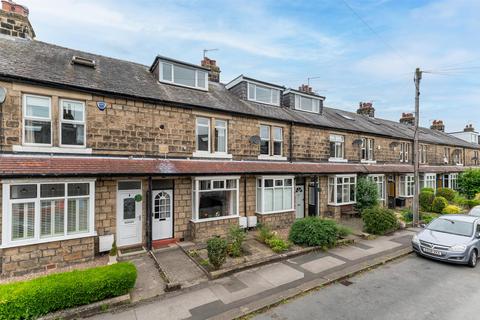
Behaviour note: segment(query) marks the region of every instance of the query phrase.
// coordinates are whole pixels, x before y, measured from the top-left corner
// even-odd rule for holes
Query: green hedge
[[[0,285],[0,319],[16,319],[33,319],[51,312],[87,304],[126,294],[134,287],[137,275],[136,266],[127,262],[112,265],[49,275],[28,281]]]
[[[299,219],[295,221],[290,230],[289,239],[292,242],[298,245],[311,246],[320,246],[326,248],[333,247],[336,243],[338,236],[338,230],[336,222],[332,220],[316,218],[317,217],[306,217],[308,218]]]
[[[398,227],[398,222],[395,213],[391,210],[386,208],[380,207],[374,207],[365,210],[362,214],[362,219],[364,223],[364,227],[367,232],[372,234],[381,235],[386,234],[384,233],[395,231]]]

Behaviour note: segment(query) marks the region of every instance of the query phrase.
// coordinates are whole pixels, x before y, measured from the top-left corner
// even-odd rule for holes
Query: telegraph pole
[[[414,138],[414,153],[413,151],[414,159],[414,180],[415,186],[414,190],[413,207],[413,226],[418,226],[419,222],[419,195],[420,191],[419,176],[419,143],[418,139],[419,135],[419,108],[420,86],[420,81],[422,77],[422,72],[420,68],[416,68],[414,80],[415,84],[415,115]]]

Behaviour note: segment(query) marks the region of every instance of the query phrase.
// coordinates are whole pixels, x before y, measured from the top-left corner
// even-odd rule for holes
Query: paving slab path
[[[387,237],[382,237],[372,240],[363,240],[351,246],[336,248],[327,252],[314,252],[287,260],[240,272],[228,277],[201,283],[184,290],[164,295],[155,300],[95,316],[94,319],[130,320],[163,319],[205,319],[209,318],[228,319],[249,311],[267,301],[277,299],[299,288],[307,289],[316,284],[321,285],[353,270],[358,270],[358,266],[366,266],[370,261],[382,259],[399,251],[408,252],[413,232],[404,230]],[[175,260],[173,256],[171,262],[175,265]]]

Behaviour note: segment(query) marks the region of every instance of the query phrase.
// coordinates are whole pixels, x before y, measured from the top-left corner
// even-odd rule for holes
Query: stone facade
[[[231,218],[200,222],[190,222],[191,231],[192,237],[196,241],[205,241],[210,238],[215,236],[224,237],[227,235],[229,227],[232,225],[238,225],[238,217],[233,217]]]
[[[295,212],[293,211],[291,212],[287,212],[267,214],[257,214],[257,222],[262,225],[270,228],[271,229],[282,229],[287,228],[291,226],[295,220]]]
[[[77,239],[53,242],[3,249],[2,254],[1,274],[5,276],[14,276],[61,267],[74,263],[78,263],[90,261],[94,258],[94,238],[91,237]]]
[[[2,7],[0,11],[0,34],[17,37],[24,38],[35,38],[35,33],[29,21],[28,16],[28,10],[22,6],[17,4],[11,4],[6,1],[2,1]]]

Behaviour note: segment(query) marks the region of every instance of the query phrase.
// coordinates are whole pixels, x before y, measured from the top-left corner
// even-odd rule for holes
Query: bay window
[[[281,176],[275,177],[265,176],[257,178],[257,190],[256,194],[257,200],[256,207],[257,212],[263,214],[283,212],[294,210],[293,203],[294,195],[293,180],[293,176]]]
[[[414,175],[409,174],[407,175],[401,175],[400,177],[399,188],[399,192],[400,196],[405,197],[412,197],[414,196],[415,184]]]
[[[361,160],[366,161],[373,161],[374,159],[374,139],[370,138],[362,138],[361,153]]]
[[[352,204],[356,202],[356,175],[337,175],[335,176],[330,176],[328,179],[328,193],[329,197],[328,203],[331,205],[339,205]]]
[[[23,95],[23,123],[24,127],[23,140],[24,144],[52,146],[52,122],[51,99],[50,97],[31,95]]]
[[[345,137],[342,135],[330,135],[329,142],[330,140],[330,160],[344,160],[345,148]]]
[[[386,188],[385,181],[385,176],[383,175],[369,175],[366,177],[377,185],[378,197],[379,200],[385,200],[385,192]]]
[[[199,221],[213,219],[225,218],[238,216],[239,194],[239,176],[234,176],[232,177],[203,177],[195,178],[193,182],[193,197],[192,201],[193,215],[193,221]]]
[[[3,205],[2,244],[5,247],[63,240],[94,235],[94,181],[81,181],[63,182],[54,181],[50,182],[34,183],[29,182],[21,183],[13,182],[3,184]]]
[[[431,188],[435,190],[436,188],[436,174],[434,173],[427,173],[420,176],[420,189],[427,188]]]
[[[61,112],[61,135],[60,133],[61,140],[60,144],[63,146],[85,146],[85,104],[79,101],[65,100],[60,100]]]
[[[266,156],[282,157],[283,153],[283,128],[281,127],[266,125],[260,125],[260,154]]]
[[[254,101],[262,103],[275,105],[280,106],[280,91],[279,89],[248,82],[248,100]]]

